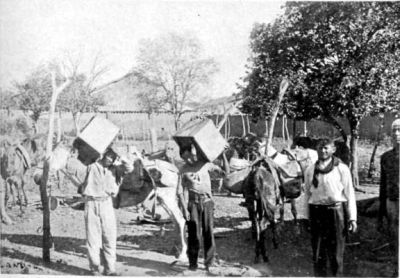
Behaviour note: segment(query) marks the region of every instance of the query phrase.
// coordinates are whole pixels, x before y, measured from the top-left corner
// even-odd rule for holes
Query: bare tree
[[[53,150],[54,119],[55,110],[57,99],[61,92],[63,92],[66,88],[71,82],[71,80],[66,80],[61,83],[57,82],[56,71],[53,67],[51,70],[51,97],[49,105],[49,130],[47,140],[46,150],[46,154],[43,166],[43,174],[41,180],[40,187],[40,191],[41,199],[43,210],[43,240],[42,257],[44,262],[50,262],[51,235],[50,228],[50,213],[49,202],[47,192],[47,185],[49,174],[50,165],[49,164],[50,157]]]
[[[80,131],[80,120],[82,112],[96,110],[98,106],[103,105],[104,102],[101,96],[93,94],[95,92],[97,84],[102,77],[109,69],[109,68],[102,63],[102,56],[98,53],[94,58],[90,65],[89,69],[85,71],[83,68],[84,62],[82,56],[74,56],[70,54],[67,54],[65,59],[59,64],[65,74],[71,81],[69,85],[61,96],[57,106],[60,110],[72,112],[76,134],[78,135]]]
[[[185,111],[187,102],[194,96],[201,86],[209,83],[211,77],[217,70],[217,65],[213,58],[202,58],[202,49],[199,40],[191,34],[180,35],[173,33],[169,33],[158,38],[143,40],[140,43],[137,65],[133,69],[133,73],[136,78],[135,88],[144,90],[140,91],[140,95],[141,102],[145,109],[152,111],[156,105],[158,107],[157,112],[164,111],[173,113],[175,121],[175,127],[178,128],[179,119]]]

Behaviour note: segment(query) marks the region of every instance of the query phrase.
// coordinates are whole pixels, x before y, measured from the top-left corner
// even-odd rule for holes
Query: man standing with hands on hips
[[[351,174],[349,168],[339,159],[333,155],[336,150],[333,139],[325,138],[319,141],[317,149],[318,153],[318,161],[307,169],[305,173],[305,203],[306,213],[305,217],[309,219],[315,276],[343,276],[343,258],[345,246],[345,238],[348,232],[354,233],[357,229],[357,214],[355,192],[353,187]],[[328,274],[327,264],[328,260],[331,267],[331,275]]]

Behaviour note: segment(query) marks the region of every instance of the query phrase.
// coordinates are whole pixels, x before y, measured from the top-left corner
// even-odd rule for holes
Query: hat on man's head
[[[397,118],[399,119],[394,120],[391,127],[392,129],[396,128],[400,128],[400,118]]]

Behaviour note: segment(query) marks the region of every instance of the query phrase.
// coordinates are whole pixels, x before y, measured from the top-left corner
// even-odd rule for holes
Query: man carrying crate
[[[118,167],[113,163],[117,160],[117,155],[110,147],[100,160],[88,165],[86,177],[80,189],[82,195],[85,201],[85,209],[84,213],[87,243],[87,249],[90,269],[94,275],[100,275],[100,251],[103,251],[105,262],[103,275],[116,276],[116,271],[115,267],[116,259],[116,248],[117,232],[116,221],[112,198],[118,193],[119,187],[119,182],[124,172],[132,171],[126,167],[127,163],[122,164],[123,167]]]

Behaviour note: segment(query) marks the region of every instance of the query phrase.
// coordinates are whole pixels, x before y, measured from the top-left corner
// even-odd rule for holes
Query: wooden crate
[[[78,137],[74,141],[73,146],[77,149],[79,154],[78,157],[79,160],[86,165],[92,163],[102,155],[111,144],[116,137],[119,132],[119,128],[107,119],[97,116],[93,116],[89,121],[82,130]]]
[[[196,147],[199,157],[204,159],[210,162],[214,161],[223,151],[227,143],[214,124],[209,118],[204,120],[195,120],[188,123],[181,128],[173,137],[179,146],[181,148],[192,144]]]

